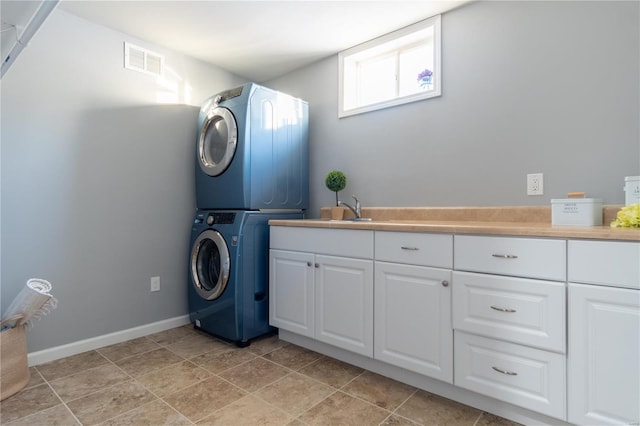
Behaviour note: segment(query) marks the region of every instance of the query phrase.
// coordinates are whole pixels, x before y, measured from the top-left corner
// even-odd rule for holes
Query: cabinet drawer
[[[373,231],[365,230],[335,229],[330,229],[295,227],[271,226],[270,231],[270,248],[274,249],[294,251],[311,252],[318,254],[326,254],[338,256],[373,259]]]
[[[456,235],[454,241],[454,268],[458,270],[535,278],[564,281],[566,276],[565,266],[566,262],[566,240],[525,238],[473,236]]]
[[[454,369],[455,385],[560,419],[565,419],[565,357],[559,354],[463,333],[455,330],[455,360]]]
[[[455,271],[453,275],[453,320],[454,328],[490,337],[564,353],[566,349],[565,338],[565,317],[566,295],[564,283],[460,272]]]
[[[452,268],[453,264],[453,236],[446,234],[431,234],[419,233],[375,231],[375,260],[434,267]]]
[[[592,241],[568,241],[568,280],[574,282],[632,288],[640,289],[640,243],[632,242]]]

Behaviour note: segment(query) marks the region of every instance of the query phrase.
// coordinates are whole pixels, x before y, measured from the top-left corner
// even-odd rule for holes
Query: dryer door
[[[214,107],[208,113],[202,125],[198,140],[198,161],[201,168],[208,176],[217,176],[223,173],[227,168],[231,162],[235,153],[237,144],[237,125],[234,116],[228,109],[221,107]]]
[[[217,231],[209,229],[201,233],[194,242],[191,251],[191,268],[192,282],[198,294],[203,298],[207,300],[214,300],[218,298],[222,295],[228,284],[230,267],[230,257],[228,247],[222,235]]]

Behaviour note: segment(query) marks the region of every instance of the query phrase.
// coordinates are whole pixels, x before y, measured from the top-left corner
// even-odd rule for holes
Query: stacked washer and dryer
[[[207,100],[201,108],[198,121],[199,130],[196,153],[195,182],[198,209],[192,227],[189,263],[189,289],[188,294],[190,318],[197,328],[232,342],[241,347],[248,345],[250,340],[273,331],[268,322],[268,279],[269,219],[300,219],[308,207],[309,189],[308,164],[308,105],[305,101],[252,83],[219,93]]]

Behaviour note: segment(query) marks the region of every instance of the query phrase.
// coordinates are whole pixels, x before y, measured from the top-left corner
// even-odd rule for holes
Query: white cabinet
[[[579,425],[640,424],[640,295],[638,273],[640,266],[640,244],[624,242],[569,241],[569,279],[574,282],[569,282],[569,310],[568,323],[569,337],[568,360],[568,421]],[[616,287],[636,287],[634,289]]]
[[[314,255],[310,253],[276,250],[271,249],[270,254],[270,272],[269,305],[270,325],[312,338],[315,332],[314,283]]]
[[[449,288],[451,271],[447,270],[417,266],[396,264],[375,261],[375,343],[374,358],[428,376],[450,383],[453,383],[453,332],[451,324],[451,292]]]
[[[389,364],[577,425],[640,424],[640,242],[591,241],[544,238],[504,237],[276,226],[271,228],[269,308],[271,325]]]
[[[453,320],[455,340],[454,381],[455,385],[560,419],[566,419],[566,359],[565,355],[566,303],[566,240],[456,235],[454,239],[453,306]]]
[[[270,284],[269,288],[270,304],[269,316],[271,325],[355,352],[369,357],[373,355],[373,231],[342,230],[306,228],[271,227],[270,269]]]
[[[373,261],[369,260],[317,255],[315,262],[315,308],[316,312],[315,325],[315,338],[320,341],[334,345],[369,357],[373,357]]]
[[[401,232],[375,232],[375,335],[374,358],[449,383],[453,383],[453,331],[451,323],[451,270],[452,260],[453,235],[437,234],[416,234]]]

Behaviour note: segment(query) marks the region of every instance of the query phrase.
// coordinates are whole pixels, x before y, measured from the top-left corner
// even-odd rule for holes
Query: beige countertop
[[[621,206],[605,206],[603,209],[605,226],[552,226],[550,207],[469,207],[407,208],[373,208],[363,209],[362,216],[372,218],[372,221],[355,222],[347,220],[329,220],[329,208],[322,208],[321,219],[279,220],[270,220],[271,225],[282,226],[391,231],[422,232],[466,234],[500,235],[589,239],[633,241],[640,241],[640,229],[611,228],[609,224]]]

